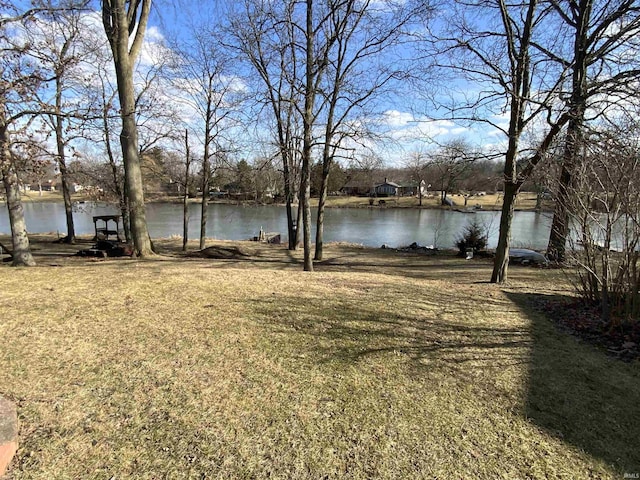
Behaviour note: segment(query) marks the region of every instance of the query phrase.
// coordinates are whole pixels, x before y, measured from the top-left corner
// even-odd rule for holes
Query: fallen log
[[[219,259],[232,259],[251,256],[249,254],[244,252],[239,248],[235,246],[226,247],[222,246],[211,246],[204,249],[190,253],[186,256],[193,257]]]

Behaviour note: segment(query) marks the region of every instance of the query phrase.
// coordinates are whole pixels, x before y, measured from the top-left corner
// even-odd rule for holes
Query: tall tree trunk
[[[335,82],[327,115],[326,121],[322,159],[322,177],[317,214],[315,256],[314,259],[318,261],[322,260],[323,256],[324,218],[324,213],[328,192],[328,184],[333,158],[331,152],[334,130],[334,120],[339,90],[338,88],[339,78],[335,78]],[[337,61],[337,72],[341,72],[341,66],[342,56]]]
[[[189,175],[190,163],[190,150],[188,140],[188,130],[185,128],[185,150],[186,154],[185,165],[184,190],[183,199],[183,235],[182,250],[185,251],[187,250],[188,237],[189,215],[188,201],[189,185],[190,173]]]
[[[531,34],[534,24],[534,16],[537,6],[537,0],[530,0],[528,6],[521,39],[518,46],[509,21],[504,2],[500,4],[508,43],[508,50],[511,58],[513,83],[510,95],[510,117],[508,133],[508,145],[505,157],[503,199],[499,236],[491,279],[491,283],[505,283],[508,278],[508,269],[511,228],[516,197],[523,181],[518,179],[518,156],[519,142],[525,123],[525,113],[530,97],[530,61],[529,50]],[[531,160],[527,168],[532,168],[539,160]]]
[[[207,100],[207,104],[205,116],[205,130],[204,141],[203,164],[202,195],[201,210],[200,238],[199,247],[202,251],[206,245],[206,236],[208,209],[211,167],[210,162],[210,150],[212,138],[212,127],[211,123],[213,116],[212,77],[209,77],[209,86]]]
[[[314,42],[313,15],[313,0],[306,0],[306,25],[305,34],[306,38],[305,95],[303,118],[303,141],[300,196],[300,207],[302,208],[303,228],[304,271],[313,271],[313,263],[311,255],[311,224],[310,201],[310,182],[312,146],[313,110],[315,97],[314,84]]]
[[[138,144],[138,135],[135,114],[135,93],[133,81],[133,66],[141,48],[151,4],[150,0],[129,3],[124,0],[103,1],[103,22],[111,47],[114,59],[122,125],[120,137],[125,174],[125,192],[128,199],[131,233],[136,254],[142,257],[154,255],[146,220],[143,185]],[[137,21],[139,5],[143,5],[139,22]],[[130,47],[130,33],[135,35]]]
[[[323,173],[319,198],[317,214],[316,229],[316,239],[314,260],[319,261],[323,260],[323,246],[324,236],[323,234],[325,206],[328,192],[328,180],[329,172],[324,173],[324,165],[323,167]]]
[[[5,125],[0,128],[0,163],[2,180],[4,185],[12,238],[13,253],[12,251],[13,266],[33,266],[36,264],[31,253],[24,214],[19,189],[19,181],[11,162],[11,156],[9,150],[9,133]]]
[[[496,251],[494,262],[494,266],[491,279],[491,283],[502,283],[506,282],[508,275],[509,252],[511,235],[511,227],[514,214],[514,207],[519,188],[519,185],[509,182],[505,182],[504,189],[503,204],[501,214],[498,245]]]
[[[205,150],[203,164],[202,194],[201,205],[201,213],[200,232],[199,247],[201,250],[205,248],[206,244],[206,232],[207,226],[208,206],[209,178],[210,174],[209,151],[207,144],[205,144]]]
[[[71,192],[68,172],[66,164],[65,146],[63,128],[63,121],[61,116],[62,104],[62,87],[59,76],[56,80],[56,111],[57,115],[54,118],[57,153],[57,161],[61,179],[62,191],[64,201],[67,232],[65,242],[71,244],[75,243],[75,233],[73,215],[73,208],[71,200]]]
[[[142,177],[137,142],[137,130],[133,110],[128,114],[123,114],[123,128],[120,138],[123,154],[125,173],[126,190],[129,209],[131,234],[137,255],[143,257],[152,255],[153,251],[147,226]]]
[[[325,142],[323,149],[322,175],[318,206],[316,226],[316,239],[314,260],[319,261],[323,259],[324,227],[324,217],[326,202],[328,195],[328,185],[332,161],[330,149],[330,144],[332,136],[331,131],[333,127],[333,110],[334,106],[332,103],[328,118],[329,118],[326,129]]]
[[[569,198],[575,167],[582,144],[583,125],[588,93],[588,80],[587,76],[588,60],[587,56],[589,40],[589,29],[593,0],[579,0],[576,11],[577,16],[575,24],[574,55],[572,78],[572,89],[569,106],[570,116],[563,154],[563,162],[551,231],[546,255],[552,260],[561,263],[566,260],[566,242],[569,230]]]
[[[547,250],[547,256],[551,260],[562,264],[566,259],[566,243],[569,232],[571,192],[574,181],[573,174],[575,170],[583,140],[582,136],[583,132],[584,106],[587,100],[581,99],[576,99],[576,108],[573,108],[567,128],[567,134],[563,154],[563,159],[552,223]]]

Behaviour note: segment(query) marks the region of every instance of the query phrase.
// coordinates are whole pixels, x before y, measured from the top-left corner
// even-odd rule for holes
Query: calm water
[[[325,242],[340,241],[373,246],[385,244],[394,247],[408,245],[415,241],[421,245],[435,245],[441,248],[452,247],[465,226],[475,219],[489,231],[489,247],[494,248],[497,243],[500,213],[496,212],[480,212],[468,214],[453,211],[431,210],[363,208],[359,209],[327,209],[325,216]],[[207,236],[220,239],[241,240],[256,236],[261,228],[268,232],[279,232],[286,236],[286,216],[284,207],[274,206],[242,206],[213,204],[209,206]],[[551,223],[551,214],[528,212],[516,212],[513,224],[512,245],[537,249],[546,248]],[[32,233],[59,232],[63,235],[66,230],[63,203],[24,203],[28,231]],[[182,234],[182,204],[148,204],[147,209],[147,219],[151,237],[165,237]],[[77,234],[89,234],[94,232],[92,216],[119,213],[113,205],[87,203],[75,206],[74,217]],[[189,234],[192,239],[199,238],[200,206],[193,203],[190,207],[191,216]],[[6,205],[0,204],[0,233],[10,234]]]

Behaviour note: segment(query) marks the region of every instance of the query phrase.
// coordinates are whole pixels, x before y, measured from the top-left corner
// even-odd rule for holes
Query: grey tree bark
[[[334,160],[346,138],[365,138],[368,133],[365,128],[354,128],[357,123],[365,126],[366,122],[356,122],[357,115],[364,117],[372,115],[364,109],[394,78],[402,76],[404,66],[395,66],[389,58],[382,66],[373,61],[399,43],[405,34],[405,25],[413,19],[416,12],[406,5],[388,3],[383,15],[372,1],[347,0],[338,2],[327,2],[316,29],[324,32],[323,38],[316,41],[315,65],[318,65],[318,76],[322,86],[318,90],[322,92],[318,124],[324,121],[324,133],[322,155],[322,174],[317,213],[316,229],[315,260],[323,260],[324,212],[327,199],[329,177]]]
[[[60,76],[56,76],[55,116],[52,117],[55,127],[55,131],[58,167],[60,174],[65,211],[65,215],[67,230],[67,235],[64,242],[71,244],[75,243],[75,230],[73,216],[73,207],[71,199],[71,188],[66,161],[65,144],[63,129],[62,104],[62,80]]]
[[[184,182],[183,205],[183,235],[182,250],[187,251],[188,237],[189,215],[188,201],[189,195],[190,174],[191,158],[188,136],[188,129],[185,129],[185,171]]]
[[[206,113],[203,159],[202,168],[202,188],[201,213],[200,232],[199,247],[201,250],[205,248],[206,244],[206,236],[209,194],[210,186],[210,176],[211,172],[210,159],[211,127],[210,120],[212,114],[211,109],[211,101],[207,102]]]
[[[306,42],[305,49],[306,56],[305,69],[305,81],[303,123],[303,142],[300,197],[300,205],[302,209],[303,227],[304,271],[313,271],[313,262],[311,254],[311,223],[310,200],[310,177],[312,160],[311,156],[313,139],[312,130],[314,123],[315,84],[317,72],[314,65],[314,50],[315,38],[313,24],[313,0],[306,0],[306,21],[305,38]]]
[[[463,72],[486,86],[486,91],[462,106],[454,105],[452,109],[452,117],[472,122],[482,119],[504,133],[508,141],[503,172],[504,194],[499,236],[491,279],[495,283],[507,282],[508,276],[508,262],[514,202],[523,183],[532,173],[567,120],[562,110],[556,107],[558,94],[565,77],[564,69],[547,69],[549,61],[546,57],[559,42],[544,29],[550,10],[536,0],[515,4],[498,0],[492,2],[459,3],[451,22],[458,29],[436,42],[444,41],[450,50],[465,57],[451,56],[448,68]],[[534,121],[543,117],[546,119],[547,131],[543,131],[543,139],[539,145],[530,147],[534,154],[522,159],[521,139],[527,127]],[[500,107],[509,113],[509,123],[506,129],[486,116],[485,110],[479,118],[478,106]],[[476,16],[487,20],[499,17],[498,25],[492,33],[482,27],[476,31],[469,29],[470,23],[465,23],[466,18]]]
[[[29,54],[36,58],[47,74],[52,77],[54,85],[54,95],[51,101],[48,97],[48,89],[39,96],[39,102],[46,113],[45,118],[54,134],[55,142],[55,157],[60,175],[62,193],[64,202],[67,233],[65,243],[75,243],[75,231],[73,217],[73,208],[71,200],[71,183],[67,167],[66,150],[72,137],[71,119],[76,122],[86,121],[87,112],[84,106],[71,106],[73,102],[65,102],[68,98],[69,85],[77,71],[74,70],[80,62],[83,55],[94,47],[83,46],[82,33],[85,26],[81,20],[85,12],[87,1],[83,0],[65,4],[61,10],[53,9],[35,21],[33,30],[27,31],[33,45]]]
[[[120,137],[125,173],[125,190],[129,205],[131,233],[136,254],[142,257],[154,255],[147,226],[138,143],[138,137],[135,112],[135,92],[133,82],[133,67],[141,49],[151,6],[151,0],[140,0],[129,2],[122,0],[102,0],[102,15],[104,28],[113,54],[120,104],[122,127]],[[131,35],[135,35],[130,47]]]
[[[4,121],[5,116],[3,111],[0,127],[0,172],[4,186],[12,236],[12,266],[34,266],[36,263],[31,253],[30,246],[19,189],[18,177],[12,164],[9,144],[9,133],[6,125]]]

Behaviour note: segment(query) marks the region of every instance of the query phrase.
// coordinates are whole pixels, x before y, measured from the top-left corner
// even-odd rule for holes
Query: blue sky
[[[462,137],[477,145],[483,145],[489,148],[502,142],[502,134],[495,129],[482,125],[466,125],[439,117],[445,112],[433,110],[428,102],[422,101],[417,93],[415,83],[406,82],[405,84],[398,83],[393,94],[380,97],[378,101],[376,122],[380,122],[388,137],[385,141],[369,145],[391,164],[401,164],[411,151],[424,151],[434,147],[438,143]],[[224,18],[229,6],[228,2],[201,2],[190,0],[180,0],[176,2],[157,1],[152,11],[151,26],[156,32],[172,37],[188,39],[190,26],[195,25],[204,28],[215,28],[218,21],[224,23]],[[403,50],[389,53],[394,56],[407,56],[408,65],[415,64],[411,52],[411,48],[408,44]],[[456,89],[468,92],[472,87],[458,79]],[[244,75],[247,71],[244,66],[238,65],[238,70]],[[446,93],[456,95],[455,89],[449,88]],[[502,122],[503,118],[496,118],[498,123]],[[425,89],[429,90],[429,85],[425,85]]]
[[[497,130],[481,125],[466,125],[438,117],[441,113],[432,109],[428,101],[423,101],[415,83],[398,83],[392,94],[380,96],[369,120],[377,122],[385,137],[382,141],[362,140],[363,144],[367,145],[390,165],[401,165],[413,151],[427,151],[438,144],[452,139],[463,138],[477,145],[488,147],[504,141],[501,135]],[[212,30],[220,31],[219,25],[223,22],[229,6],[228,2],[182,0],[174,2],[156,0],[153,4],[152,12],[138,69],[139,78],[143,78],[156,61],[164,56],[166,45],[176,41],[180,43],[188,42],[193,29]],[[238,155],[247,158],[258,155],[264,155],[267,148],[259,142],[269,136],[265,127],[242,127],[243,141]],[[160,103],[173,104],[184,94],[174,87],[165,83],[156,85]],[[457,89],[471,91],[471,85],[458,81],[449,83],[450,88],[441,94],[458,95]],[[96,9],[91,24],[97,39],[102,35],[100,20]],[[179,109],[187,124],[189,117],[195,118],[192,110],[182,100]],[[251,73],[244,64],[232,64],[230,70],[236,69],[238,78]],[[404,56],[410,63],[414,60],[409,45],[402,50],[388,55]],[[257,132],[257,138],[252,140],[250,132]],[[100,2],[94,2],[93,7],[98,8]],[[505,120],[498,117],[497,122]],[[425,93],[429,90],[426,84]],[[247,87],[252,82],[246,82]]]

